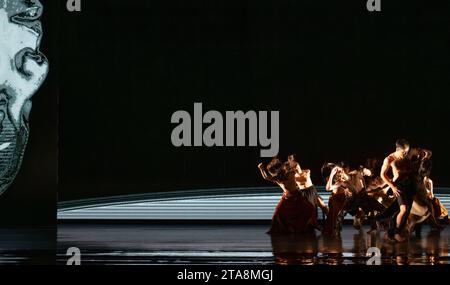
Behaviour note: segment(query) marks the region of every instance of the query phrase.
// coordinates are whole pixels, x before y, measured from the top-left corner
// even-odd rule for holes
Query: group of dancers
[[[433,182],[430,177],[432,152],[426,149],[412,148],[407,140],[399,139],[396,143],[396,150],[385,158],[382,162],[376,159],[368,159],[364,166],[352,169],[344,163],[325,163],[322,168],[322,175],[326,184],[326,190],[331,192],[327,206],[312,182],[310,170],[302,168],[294,155],[290,155],[286,162],[275,157],[266,166],[261,162],[258,166],[263,178],[280,186],[283,191],[283,195],[275,210],[269,234],[296,233],[319,230],[325,235],[332,236],[339,236],[345,215],[349,214],[353,216],[353,225],[356,229],[360,229],[364,221],[368,221],[371,227],[369,232],[381,230],[386,230],[389,239],[399,242],[405,241],[412,232],[420,233],[421,225],[425,223],[429,224],[433,230],[442,230],[442,224],[449,222],[448,211],[434,195],[433,190]],[[317,210],[320,207],[324,216],[324,223],[319,226]]]

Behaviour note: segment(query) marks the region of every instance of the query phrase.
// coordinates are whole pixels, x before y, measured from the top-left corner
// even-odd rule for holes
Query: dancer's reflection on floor
[[[440,259],[440,256],[448,256],[448,252],[444,252],[444,251],[448,251],[448,246],[444,247],[440,247],[440,242],[444,242],[441,238],[441,232],[439,231],[430,231],[427,236],[426,241],[426,247],[425,249],[427,261],[429,265],[444,264]]]
[[[342,239],[339,237],[324,237],[320,238],[321,244],[319,247],[319,237],[314,233],[309,233],[282,235],[271,235],[272,248],[276,264],[285,265],[307,265],[322,264],[337,265],[343,263],[343,250]],[[320,256],[317,255],[321,252]]]
[[[350,235],[346,235],[343,237],[334,237],[324,236],[317,233],[282,235],[271,235],[272,246],[276,264],[300,264],[304,265],[323,264],[329,265],[352,264],[366,264],[368,260],[367,255],[368,248],[379,248],[382,259],[382,264],[387,265],[406,265],[424,264],[431,265],[448,263],[447,258],[449,255],[449,239],[438,231],[429,231],[420,236],[414,235],[405,242],[400,243],[392,241],[386,238],[386,233],[382,231],[374,232],[367,234],[363,230]]]
[[[376,244],[375,246],[380,249],[382,257],[382,264],[391,265],[402,265],[407,264],[410,260],[410,248],[413,241],[411,240],[404,242],[399,243],[388,239],[385,232],[381,232],[381,233],[369,235],[373,241],[371,242]],[[419,249],[417,252],[421,252]]]
[[[323,236],[322,239],[322,244],[320,248],[320,252],[321,252],[323,257],[322,260],[321,264],[332,265],[338,265],[343,264],[344,259],[343,252],[343,244],[342,239],[340,236],[334,237],[327,236]]]
[[[444,263],[440,260],[440,256],[447,256],[443,249],[442,245],[439,244],[442,242],[439,231],[430,231],[427,235],[425,239],[422,237],[411,237],[408,242],[401,243],[397,243],[389,241],[385,241],[382,245],[382,250],[385,263],[388,263],[396,265],[416,265],[425,264],[429,265],[442,264]]]
[[[361,228],[359,231],[355,232],[355,234],[353,236],[353,247],[352,251],[355,257],[360,258],[360,257],[364,257],[365,258],[367,250],[367,242],[365,234],[363,230]]]
[[[283,234],[272,234],[271,239],[273,254],[275,258],[275,263],[282,265],[312,265],[316,263],[318,248],[318,239],[315,232],[311,232],[309,233]]]

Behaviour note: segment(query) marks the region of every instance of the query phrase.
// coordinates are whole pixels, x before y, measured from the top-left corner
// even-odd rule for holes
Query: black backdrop
[[[44,34],[40,49],[47,57],[50,63],[50,71],[46,80],[40,89],[33,97],[33,105],[30,117],[30,134],[21,169],[10,188],[0,196],[0,225],[19,226],[17,225],[55,226],[57,191],[57,148],[58,128],[57,123],[58,73],[58,59],[57,55],[58,33],[58,18],[59,8],[54,0],[41,1],[44,5],[44,11],[42,22],[44,29]]]
[[[361,163],[368,157],[376,156],[381,158],[393,150],[396,137],[406,137],[415,145],[434,150],[433,178],[438,186],[450,185],[450,177],[447,172],[450,161],[447,136],[450,86],[450,4],[447,0],[426,1],[382,1],[382,13],[370,13],[365,10],[366,0],[336,1],[318,1],[178,0],[158,1],[136,0],[82,1],[82,13],[65,12],[65,1],[61,1],[61,25],[59,82],[60,86],[60,200],[182,189],[266,185],[255,167],[260,160],[258,148],[174,148],[170,141],[171,130],[170,117],[175,110],[183,109],[193,112],[193,102],[203,102],[204,110],[280,110],[280,156],[296,152],[303,166],[313,169],[313,182],[323,184],[318,170],[324,161],[347,161],[353,164]]]

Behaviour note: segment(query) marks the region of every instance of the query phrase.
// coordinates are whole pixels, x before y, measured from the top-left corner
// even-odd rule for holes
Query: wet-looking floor
[[[397,243],[387,240],[384,232],[367,234],[368,226],[359,231],[350,226],[344,226],[340,238],[325,238],[317,231],[312,234],[272,236],[267,235],[268,225],[88,225],[64,224],[59,226],[58,235],[58,264],[65,264],[67,260],[66,252],[69,247],[78,247],[81,252],[81,264],[263,264],[366,264],[368,260],[367,252],[371,247],[380,249],[382,264],[450,264],[449,247],[450,227],[440,232],[433,232],[425,225],[420,236],[412,236],[407,242]]]

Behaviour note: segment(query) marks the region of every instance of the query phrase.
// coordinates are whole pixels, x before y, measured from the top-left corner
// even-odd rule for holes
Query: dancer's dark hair
[[[297,155],[296,154],[292,154],[290,155],[289,155],[287,160],[286,165],[288,171],[293,170],[297,167],[298,163],[297,159]]]
[[[431,173],[432,165],[432,161],[430,160],[426,160],[421,162],[421,165],[419,169],[419,175],[422,177],[430,177]]]
[[[327,179],[330,175],[333,168],[340,165],[333,163],[325,162],[321,168],[321,171],[322,177],[326,182],[327,180]]]
[[[378,175],[381,171],[382,165],[382,160],[381,160],[377,158],[368,158],[365,163],[364,166],[366,168],[372,171],[372,173],[378,173]]]
[[[286,163],[282,162],[278,157],[274,157],[269,163],[266,168],[268,172],[271,176],[274,179],[281,182],[286,180],[288,172],[286,167]]]
[[[398,139],[396,142],[396,147],[398,148],[405,149],[411,146],[410,145],[410,144],[408,140],[401,138],[403,139]]]

